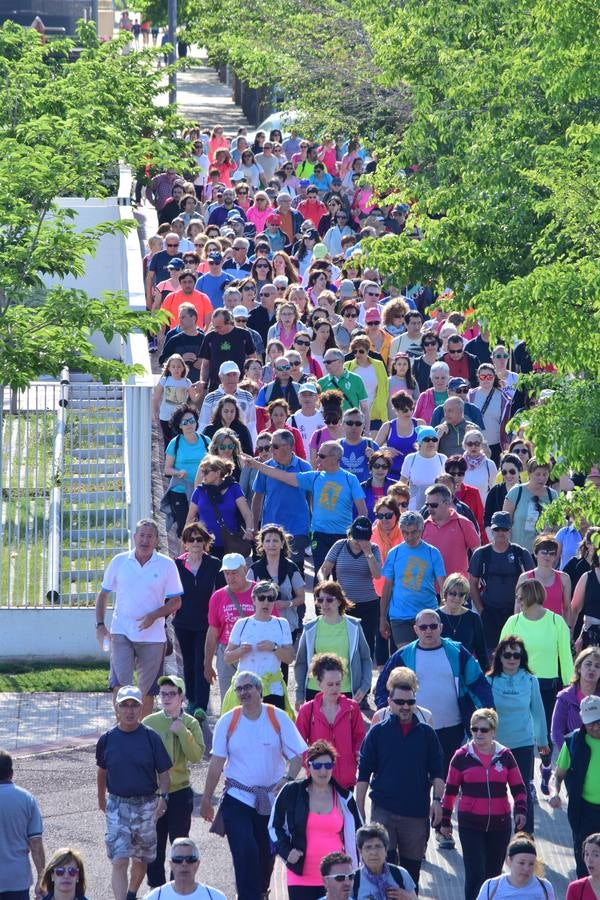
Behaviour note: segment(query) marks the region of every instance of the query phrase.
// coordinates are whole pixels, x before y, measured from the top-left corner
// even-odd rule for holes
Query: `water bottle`
[[[110,639],[108,635],[106,635],[103,640],[102,644],[102,648],[104,652],[108,653],[110,649]]]

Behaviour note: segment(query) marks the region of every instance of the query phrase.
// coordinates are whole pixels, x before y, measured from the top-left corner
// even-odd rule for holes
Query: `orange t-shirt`
[[[167,295],[161,307],[169,313],[172,325],[176,325],[178,321],[179,306],[185,302],[191,303],[196,309],[198,316],[197,323],[200,328],[204,328],[208,325],[213,310],[213,306],[208,295],[203,292],[194,289],[191,294],[186,294],[181,289]]]

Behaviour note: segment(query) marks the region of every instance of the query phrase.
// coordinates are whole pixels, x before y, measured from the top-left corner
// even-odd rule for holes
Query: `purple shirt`
[[[558,693],[552,717],[551,734],[552,741],[558,751],[562,747],[566,735],[582,726],[582,722],[579,709],[580,703],[579,687],[573,684]]]
[[[210,501],[205,487],[200,484],[194,491],[190,500],[198,506],[198,520],[202,522],[209,532],[215,535],[215,547],[223,547],[223,540],[221,528],[216,519],[213,505]],[[239,532],[239,516],[236,501],[244,495],[238,483],[230,484],[220,498],[218,505],[220,516],[228,529],[235,532]]]

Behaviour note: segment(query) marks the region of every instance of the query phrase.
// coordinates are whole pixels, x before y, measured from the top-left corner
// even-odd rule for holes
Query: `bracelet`
[[[368,555],[366,555],[366,559],[369,560],[373,559],[374,558],[374,554],[372,553]]]
[[[441,802],[441,800],[442,798],[438,796],[433,796],[433,801],[442,803]]]
[[[168,802],[168,793],[157,793],[157,797],[158,799],[162,799],[165,803]]]
[[[105,624],[102,620],[101,622],[97,622],[95,627],[96,627],[97,630],[99,627],[103,627]]]

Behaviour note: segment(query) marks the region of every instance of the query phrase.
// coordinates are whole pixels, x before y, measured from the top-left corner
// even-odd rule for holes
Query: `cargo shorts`
[[[105,841],[109,860],[136,858],[149,862],[155,860],[157,849],[157,836],[155,815],[158,799],[155,795],[140,797],[122,797],[109,794],[106,805],[106,824]]]

